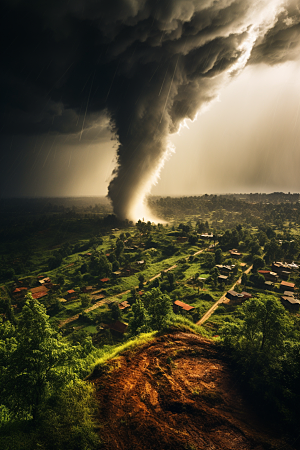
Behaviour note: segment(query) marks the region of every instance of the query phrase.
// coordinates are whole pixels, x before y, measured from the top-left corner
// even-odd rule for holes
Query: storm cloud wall
[[[116,166],[108,190],[116,214],[123,218],[137,218],[136,203],[143,204],[144,196],[149,192],[170,152],[168,136],[177,131],[184,118],[194,119],[198,111],[214,99],[223,85],[240,72],[247,63],[262,63],[275,64],[295,57],[299,48],[299,2],[240,0],[170,0],[66,1],[39,2],[35,1],[11,0],[2,2],[1,31],[4,44],[3,63],[1,71],[1,110],[2,134],[35,136],[44,134],[77,135],[80,141],[88,129],[92,130],[109,119],[110,127],[118,144]]]

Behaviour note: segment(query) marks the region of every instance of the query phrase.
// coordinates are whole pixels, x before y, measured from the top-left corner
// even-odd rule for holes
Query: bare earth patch
[[[100,433],[104,449],[121,450],[246,450],[280,449],[291,450],[290,446],[279,440],[276,432],[264,424],[255,415],[244,399],[226,363],[221,359],[215,346],[212,342],[193,334],[180,332],[162,336],[132,352],[126,352],[119,358],[109,362],[104,371],[96,369],[90,378],[95,385],[99,404],[99,420],[101,428]]]

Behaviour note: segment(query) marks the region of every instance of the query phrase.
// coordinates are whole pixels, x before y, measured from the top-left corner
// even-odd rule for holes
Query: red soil
[[[219,357],[217,347],[210,341],[193,334],[181,332],[162,336],[134,351],[126,351],[122,356],[95,370],[91,378],[96,387],[99,410],[100,434],[104,449],[121,450],[241,450],[267,450],[283,448],[289,450],[293,448],[278,439],[277,432],[269,428],[257,418],[243,397],[226,363]]]

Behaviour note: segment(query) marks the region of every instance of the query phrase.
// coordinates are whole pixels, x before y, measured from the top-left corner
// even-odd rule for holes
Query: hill
[[[176,450],[205,450],[209,449],[220,450],[258,450],[283,448],[287,450],[292,448],[281,440],[276,430],[262,418],[257,416],[243,395],[233,374],[214,343],[195,334],[180,332],[174,332],[159,337],[133,351],[127,351],[117,358],[109,361],[104,365],[96,367],[89,379],[93,382],[96,388],[103,449],[126,450]]]

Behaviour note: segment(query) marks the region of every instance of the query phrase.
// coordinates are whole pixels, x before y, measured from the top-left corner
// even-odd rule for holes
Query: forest
[[[289,445],[300,446],[296,440],[300,432],[298,420],[300,361],[299,269],[300,261],[300,207],[298,194],[265,194],[209,195],[177,198],[148,198],[149,206],[160,219],[162,223],[120,221],[112,212],[110,204],[102,198],[64,199],[0,199],[0,206],[0,400],[0,445],[2,449],[78,449],[82,450],[106,448],[102,437],[104,424],[99,423],[95,387],[89,378],[92,372],[105,370],[107,361],[154,338],[175,329],[200,335],[211,341],[235,373],[241,387],[256,409],[261,411],[277,424]]]

